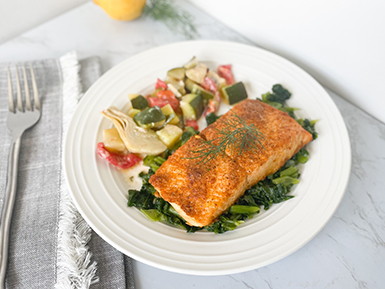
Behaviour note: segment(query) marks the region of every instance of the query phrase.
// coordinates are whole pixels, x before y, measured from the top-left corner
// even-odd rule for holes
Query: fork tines
[[[24,63],[22,67],[24,83],[25,97],[25,108],[30,111],[36,109],[40,110],[40,103],[34,71],[31,64],[29,66],[29,70],[31,79],[33,95],[33,106],[30,97],[30,92],[28,82],[27,73]],[[15,71],[16,85],[17,95],[16,100],[16,104],[17,110],[23,112],[24,108],[22,96],[21,91],[20,80],[18,67],[16,65]],[[9,111],[15,113],[15,106],[12,87],[12,83],[10,69],[8,65],[7,69],[8,77],[8,93],[9,107]]]

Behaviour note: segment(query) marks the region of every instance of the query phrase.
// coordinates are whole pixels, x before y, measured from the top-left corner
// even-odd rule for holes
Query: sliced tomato
[[[202,84],[201,82],[201,86],[205,89],[209,91],[214,93],[218,91],[217,87],[214,81],[210,78],[206,76],[203,82]]]
[[[232,71],[231,65],[222,65],[218,67],[218,75],[226,80],[226,84],[229,85],[234,84],[234,79]]]
[[[97,149],[96,150],[99,156],[115,166],[122,169],[127,169],[133,166],[142,160],[142,159],[134,154],[130,153],[131,154],[122,154],[109,152],[105,147],[103,142],[99,142],[97,145]]]
[[[179,101],[175,96],[171,90],[161,90],[156,93],[156,97],[162,100],[166,101],[166,104],[170,104],[173,109],[175,112],[179,112],[179,109],[180,105]]]
[[[149,97],[148,99],[150,107],[159,106],[157,107],[161,108],[166,105],[170,103],[169,102],[165,100],[155,97]]]
[[[194,128],[196,131],[199,131],[199,127],[197,121],[195,120],[187,120],[185,126],[189,126]]]
[[[212,113],[214,113],[218,110],[219,106],[219,103],[217,101],[210,99],[205,111],[204,111],[203,115],[205,118],[208,114]]]
[[[155,88],[156,89],[160,88],[167,89],[167,84],[163,81],[158,78],[156,83]]]
[[[161,90],[157,92],[156,93],[156,97],[163,99],[174,98],[176,99],[172,91],[170,90]]]
[[[209,102],[203,114],[203,115],[205,118],[208,114],[217,112],[219,108],[221,100],[220,93],[221,92],[217,91],[214,94],[214,98],[209,100]]]

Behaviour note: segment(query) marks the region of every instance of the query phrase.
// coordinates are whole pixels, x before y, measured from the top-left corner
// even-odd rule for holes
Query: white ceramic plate
[[[261,267],[281,259],[296,251],[313,238],[325,225],[332,216],[341,201],[345,191],[350,173],[351,157],[349,140],[346,128],[340,113],[326,91],[307,73],[292,63],[270,52],[254,47],[236,43],[215,41],[194,41],[171,44],[146,51],[128,59],[112,69],[97,81],[81,100],[71,122],[65,142],[65,172],[73,200],[84,218],[97,233],[114,247],[137,260],[162,269],[182,273],[202,275],[217,275],[241,272]],[[318,119],[317,128],[320,137],[307,147],[310,153],[310,159],[302,169],[301,182],[291,191],[295,198],[277,205],[246,222],[236,230],[219,235],[207,232],[186,233],[182,230],[159,223],[152,223],[137,210],[126,206],[128,184],[115,169],[97,157],[95,150],[97,142],[102,140],[102,130],[110,127],[110,123],[102,118],[99,112],[112,105],[122,108],[127,105],[127,93],[145,93],[151,91],[157,78],[164,78],[170,68],[181,66],[193,56],[214,69],[221,64],[232,64],[235,78],[245,83],[250,98],[255,98],[270,90],[273,84],[280,83],[292,92],[292,97],[289,101],[290,106],[301,108],[296,116]]]

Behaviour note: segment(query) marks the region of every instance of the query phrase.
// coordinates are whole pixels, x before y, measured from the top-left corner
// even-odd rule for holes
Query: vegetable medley
[[[234,229],[247,219],[260,212],[261,208],[268,210],[272,204],[283,202],[293,197],[289,193],[292,187],[299,182],[299,172],[296,165],[306,163],[310,154],[303,148],[295,155],[278,171],[246,191],[244,195],[212,224],[203,228],[189,226],[168,202],[159,197],[149,180],[150,176],[155,173],[162,163],[191,137],[199,133],[198,118],[205,117],[208,126],[220,117],[216,113],[222,100],[231,105],[248,98],[244,83],[235,81],[230,65],[220,65],[216,71],[210,69],[194,57],[183,66],[169,70],[164,80],[157,79],[154,91],[149,95],[130,94],[131,108],[125,113],[114,107],[102,111],[103,116],[112,121],[114,128],[103,130],[103,142],[98,143],[96,150],[99,156],[119,169],[127,169],[141,162],[150,168],[148,173],[140,173],[143,183],[141,190],[129,190],[128,206],[140,209],[150,220],[158,221],[182,228],[189,232],[193,232],[203,229],[217,233],[221,233]],[[295,108],[287,107],[286,102],[291,96],[290,92],[281,85],[273,85],[272,91],[262,95],[261,101],[287,113],[294,118]],[[297,119],[299,124],[316,138],[317,134],[314,127],[316,122],[305,119]]]
[[[199,130],[197,120],[210,114],[217,112],[222,98],[231,105],[247,98],[246,90],[242,82],[235,82],[231,67],[231,65],[220,65],[216,71],[210,69],[204,64],[199,62],[194,57],[182,67],[174,68],[168,71],[165,80],[157,79],[154,92],[145,96],[138,94],[130,94],[131,107],[127,114],[120,111],[114,107],[105,110],[101,113],[108,119],[112,121],[115,127],[103,132],[103,143],[98,144],[97,153],[103,158],[118,168],[126,169],[141,161],[136,154],[157,155],[173,148],[180,139],[185,129],[189,127]]]

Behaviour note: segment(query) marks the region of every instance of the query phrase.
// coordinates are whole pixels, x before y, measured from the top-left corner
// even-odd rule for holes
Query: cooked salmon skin
[[[305,145],[312,140],[312,135],[305,130],[292,118],[286,113],[272,107],[258,100],[247,99],[241,102],[215,122],[203,130],[199,136],[192,137],[189,141],[168,158],[150,179],[151,183],[163,199],[169,202],[175,209],[190,225],[202,227],[211,224],[224,212],[249,188],[278,170],[289,159]],[[226,125],[226,121],[234,117],[234,112],[248,125],[255,125],[263,135],[262,145],[257,149],[246,149],[242,154],[229,148],[222,154],[207,162],[197,159],[194,152],[203,144],[202,140],[215,140],[219,136],[217,131],[226,130],[230,131],[234,129]]]

